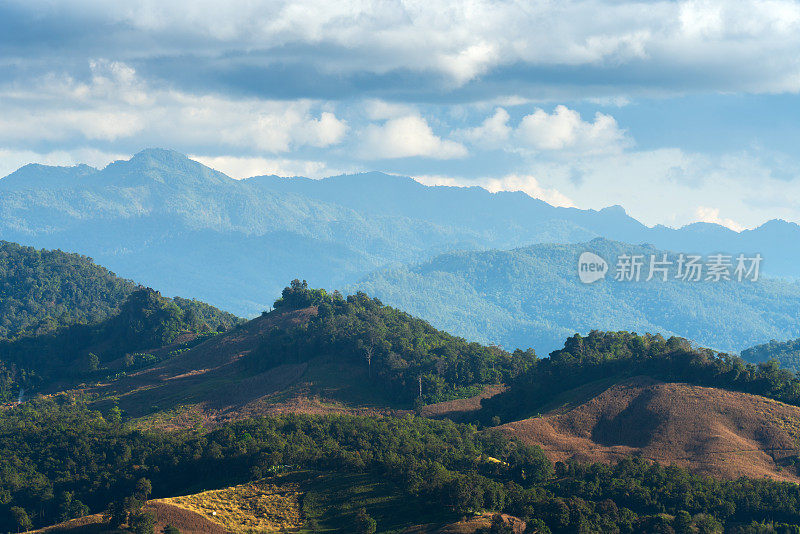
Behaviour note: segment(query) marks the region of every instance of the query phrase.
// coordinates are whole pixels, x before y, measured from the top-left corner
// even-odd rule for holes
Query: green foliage
[[[355,532],[358,534],[375,534],[377,527],[377,521],[368,514],[365,508],[360,508],[355,519]]]
[[[550,357],[536,361],[526,372],[513,381],[507,392],[483,401],[485,420],[497,416],[506,421],[530,416],[557,394],[600,379],[639,375],[647,375],[668,381],[693,383],[698,385],[721,388],[764,396],[800,406],[800,379],[792,373],[780,368],[775,360],[757,365],[750,364],[736,356],[704,349],[694,349],[686,339],[674,337],[666,339],[659,335],[639,335],[627,332],[605,332],[593,331],[587,336],[575,335],[567,340],[563,349],[553,352]]]
[[[295,279],[282,292],[282,296],[274,304],[274,309],[283,308],[295,309],[318,305],[331,301],[324,289],[309,289],[307,281]]]
[[[138,515],[150,489],[156,498],[241,483],[287,469],[308,469],[329,473],[368,473],[397,485],[408,499],[460,513],[486,510],[516,515],[543,532],[563,533],[582,532],[716,532],[750,524],[744,532],[792,532],[781,525],[800,524],[800,486],[763,479],[718,480],[694,475],[674,466],[664,467],[631,457],[613,465],[569,463],[550,464],[540,450],[491,432],[477,432],[473,426],[413,417],[283,416],[226,424],[208,432],[142,432],[111,423],[82,404],[63,396],[50,400],[35,400],[4,412],[0,420],[0,530],[17,530],[23,510],[36,526],[61,521],[66,500],[85,502],[91,512],[105,511],[111,525],[147,526],[148,518]],[[303,509],[317,510],[321,503],[308,502]]]
[[[772,340],[765,344],[758,345],[742,351],[741,354],[742,358],[753,363],[762,363],[774,359],[784,368],[796,373],[800,370],[800,339],[796,339],[783,342]]]
[[[152,354],[138,351],[160,348],[176,341],[179,335],[186,333],[209,335],[209,323],[216,328],[226,328],[240,321],[235,316],[195,301],[166,299],[153,289],[141,288],[131,293],[115,315],[101,322],[89,325],[79,324],[61,328],[52,333],[33,337],[23,337],[13,340],[0,340],[0,400],[8,400],[15,395],[20,387],[30,390],[55,380],[99,377],[105,364],[124,356],[125,367],[139,367],[157,362]]]
[[[21,531],[26,531],[32,529],[32,523],[27,513],[24,508],[17,506],[13,506],[10,510],[12,516],[18,532]]]
[[[153,534],[156,521],[156,519],[153,513],[141,510],[129,514],[129,529],[135,534]]]
[[[109,318],[135,289],[135,283],[119,278],[104,268],[94,264],[91,258],[76,254],[70,254],[57,250],[39,250],[0,240],[0,338],[12,338],[24,335],[42,334],[55,331],[59,326],[94,323]]]
[[[477,393],[476,386],[506,382],[524,371],[536,358],[534,351],[509,353],[500,349],[469,342],[436,329],[426,322],[390,307],[361,293],[344,298],[338,293],[328,294],[322,290],[308,289],[307,284],[295,280],[275,305],[278,310],[316,306],[319,312],[306,323],[286,328],[275,328],[267,333],[258,349],[242,362],[253,371],[261,371],[280,364],[304,362],[315,356],[327,355],[349,361],[364,368],[370,380],[381,388],[389,398],[408,403],[419,397],[421,402],[436,402]]]
[[[416,265],[375,272],[347,289],[365,291],[387,303],[431,322],[434,326],[475,341],[501,344],[507,347],[534,347],[542,355],[559,348],[565,338],[577,332],[586,333],[593,329],[660,333],[665,336],[680,336],[719,350],[735,352],[769,339],[800,337],[800,283],[765,278],[756,282],[686,282],[675,279],[674,264],[667,282],[657,279],[647,282],[647,262],[652,254],[659,256],[665,252],[646,245],[632,245],[597,239],[585,244],[539,244],[518,249],[447,253]],[[622,254],[641,255],[646,259],[640,282],[617,282],[611,273],[602,281],[589,285],[579,282],[576,269],[579,255],[588,249],[607,259],[613,271],[615,258]]]

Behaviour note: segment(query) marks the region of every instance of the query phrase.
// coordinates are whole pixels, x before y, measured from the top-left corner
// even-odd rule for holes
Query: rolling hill
[[[703,530],[800,522],[800,452],[796,441],[800,428],[800,379],[771,364],[749,365],[737,357],[694,348],[685,339],[598,332],[569,338],[562,349],[538,361],[531,352],[508,352],[456,338],[363,294],[342,297],[294,280],[268,314],[192,343],[155,348],[140,360],[106,360],[107,370],[126,369],[73,390],[42,396],[0,410],[0,485],[9,489],[7,502],[0,504],[0,525],[10,530],[17,524],[43,526],[78,517],[50,532],[91,532],[149,521],[152,510],[188,530],[264,528],[269,520],[281,527],[350,531],[354,521],[375,521],[378,532],[473,532],[501,516],[515,524],[564,534],[581,530],[649,532],[665,526]],[[177,304],[141,289],[103,329],[127,323],[133,333],[172,333]],[[450,416],[473,424],[447,421]],[[72,460],[78,450],[83,462]]]
[[[190,426],[198,422],[215,422],[273,413],[350,413],[363,414],[404,413],[416,406],[478,394],[486,386],[511,380],[530,365],[533,355],[519,351],[514,354],[469,342],[437,330],[424,322],[361,294],[345,298],[305,287],[296,280],[276,303],[275,310],[176,354],[171,347],[151,351],[157,363],[92,389],[98,407],[108,407],[113,401],[133,418],[144,418],[147,424],[165,422],[172,426]]]
[[[467,338],[508,347],[534,347],[541,355],[557,349],[565,338],[577,332],[586,333],[593,329],[660,333],[666,336],[676,335],[719,350],[735,352],[768,340],[794,338],[800,335],[800,283],[764,278],[756,282],[691,282],[675,279],[676,265],[670,267],[668,281],[664,282],[657,277],[647,283],[647,266],[643,268],[641,282],[616,281],[614,259],[624,254],[661,257],[666,252],[647,245],[634,246],[597,238],[588,243],[571,245],[542,244],[506,251],[497,250],[447,253],[417,265],[377,271],[350,287],[361,289],[392,305],[424,318],[436,326]],[[578,256],[585,251],[592,251],[607,259],[612,270],[605,278],[592,284],[582,284],[577,275]],[[668,258],[676,263],[676,253],[670,252]]]
[[[603,384],[591,384],[563,394],[554,403],[554,408],[538,417],[507,423],[499,428],[529,444],[538,444],[553,461],[614,462],[629,456],[635,456],[667,465],[677,465],[705,475],[733,479],[743,476],[800,482],[800,472],[797,468],[800,451],[800,408],[758,396],[680,383],[667,383],[647,377],[637,377],[615,383],[595,396],[586,399],[587,392]]]
[[[105,319],[115,312],[136,287],[133,282],[118,277],[104,268],[93,263],[90,258],[76,254],[68,254],[58,250],[39,250],[0,240],[0,338],[11,338],[27,334],[41,334],[51,332],[60,326],[82,323],[92,323]]]

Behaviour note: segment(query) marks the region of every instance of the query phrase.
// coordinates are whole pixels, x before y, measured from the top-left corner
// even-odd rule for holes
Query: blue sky
[[[458,2],[416,1],[154,1],[128,2],[7,0],[0,5],[0,176],[27,162],[103,165],[151,146],[173,148],[238,178],[259,174],[321,176],[370,170],[410,175],[427,184],[478,185],[494,190],[522,190],[554,204],[598,209],[616,203],[647,224],[678,226],[699,220],[720,223],[735,229],[754,227],[774,217],[800,222],[800,159],[796,147],[800,134],[800,2],[780,0],[626,2],[622,0],[512,2],[473,0]]]

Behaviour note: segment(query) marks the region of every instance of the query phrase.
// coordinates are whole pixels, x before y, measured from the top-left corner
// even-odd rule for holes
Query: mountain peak
[[[147,148],[135,153],[129,161],[150,161],[173,162],[182,162],[189,161],[189,158],[184,154],[173,150],[161,148]]]
[[[159,148],[148,148],[137,153],[128,160],[120,160],[109,165],[103,172],[113,180],[128,185],[142,185],[155,182],[170,185],[194,186],[208,184],[218,185],[232,182],[233,179],[196,161],[177,151]]]
[[[608,206],[600,210],[600,213],[608,214],[610,215],[627,216],[627,212],[625,210],[622,206],[617,204],[617,205]]]

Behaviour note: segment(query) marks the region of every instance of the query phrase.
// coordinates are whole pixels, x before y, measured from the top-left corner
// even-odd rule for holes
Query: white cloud
[[[417,181],[425,185],[434,186],[452,186],[477,185],[493,193],[501,191],[522,191],[530,196],[544,201],[554,206],[563,207],[574,207],[574,202],[554,188],[543,187],[535,177],[531,175],[510,174],[502,177],[492,177],[473,180],[450,176],[434,175],[421,175],[412,177]]]
[[[7,87],[0,90],[0,142],[15,143],[23,142],[92,140],[113,141],[138,137],[147,138],[147,145],[158,144],[173,146],[176,141],[217,148],[221,145],[273,153],[287,152],[301,146],[326,147],[340,143],[348,130],[347,124],[330,111],[316,111],[320,104],[309,100],[277,101],[257,99],[234,99],[210,95],[196,95],[173,90],[151,88],[138,77],[134,69],[121,62],[91,61],[92,77],[87,83],[76,82],[71,77],[48,75],[27,88]]]
[[[618,151],[631,144],[625,133],[619,128],[615,119],[609,115],[597,113],[594,118],[594,122],[583,121],[579,113],[559,104],[551,115],[541,109],[523,117],[516,131],[517,137],[522,143],[537,150],[554,151],[563,150],[588,154]]]
[[[289,177],[300,176],[312,178],[319,178],[341,174],[355,172],[359,169],[341,169],[331,168],[325,163],[320,161],[298,160],[278,158],[220,156],[209,156],[191,155],[190,158],[216,170],[220,171],[233,178],[242,179],[254,176],[273,175]]]
[[[485,119],[479,126],[458,131],[456,135],[482,148],[496,148],[502,146],[511,151],[521,148],[547,152],[564,152],[570,155],[578,154],[587,155],[618,152],[633,145],[633,141],[619,126],[612,116],[601,113],[596,114],[593,122],[583,120],[578,112],[559,104],[551,114],[538,107],[533,113],[524,116],[515,128],[509,124],[510,116],[504,108],[497,108],[494,114]],[[512,134],[518,145],[514,146],[508,143]]]
[[[363,111],[368,119],[373,120],[383,120],[396,118],[410,115],[417,114],[417,110],[414,106],[407,104],[392,102],[388,102],[378,99],[368,99],[362,103]]]
[[[648,225],[662,224],[677,227],[700,221],[719,224],[737,231],[758,226],[768,220],[779,218],[800,223],[800,180],[788,181],[781,176],[776,176],[770,162],[764,162],[757,153],[730,153],[714,157],[673,148],[635,151],[572,158],[532,159],[516,173],[478,178],[429,175],[415,176],[417,180],[428,185],[480,186],[492,191],[523,191],[552,205],[590,209],[598,209],[617,204],[622,205],[630,216]]]
[[[697,221],[717,224],[738,232],[744,230],[743,226],[732,219],[728,218],[724,218],[720,216],[720,209],[702,206],[698,206],[696,210]]]
[[[498,146],[509,138],[512,129],[508,124],[510,117],[507,111],[502,108],[497,108],[492,116],[488,117],[478,126],[457,132],[457,135],[476,144],[480,144],[487,148],[492,148]]]
[[[417,115],[411,115],[389,120],[381,125],[370,124],[364,131],[360,154],[365,159],[386,159],[412,157],[418,156],[439,159],[449,159],[465,157],[467,153],[466,148],[459,143],[437,137],[425,119]]]
[[[627,152],[566,160],[530,161],[526,167],[527,172],[538,177],[546,177],[548,186],[556,189],[573,201],[577,207],[598,209],[615,204],[621,204],[631,216],[649,225],[662,224],[676,227],[698,221],[715,222],[735,229],[755,227],[770,219],[779,218],[800,223],[800,181],[788,181],[775,175],[770,164],[762,161],[756,153],[732,153],[712,156],[671,148]]]

